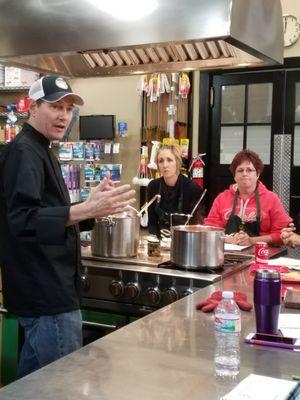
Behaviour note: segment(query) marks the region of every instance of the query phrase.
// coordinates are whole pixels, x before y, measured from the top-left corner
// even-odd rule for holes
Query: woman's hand
[[[280,236],[283,241],[286,240],[288,240],[290,236],[294,233],[295,229],[296,229],[293,223],[290,223],[287,228],[282,229],[281,234]]]
[[[281,234],[280,236],[283,242],[286,246],[297,247],[295,246],[300,246],[300,236],[294,232],[296,228],[295,227],[293,223],[290,223],[287,228],[282,229]]]
[[[226,234],[225,243],[235,244],[237,245],[248,246],[253,244],[252,241],[251,237],[245,232],[243,231],[238,232],[233,234],[227,235]]]
[[[225,243],[232,244],[237,244],[236,234],[232,233],[233,234],[229,234],[225,235]]]
[[[287,246],[293,247],[297,247],[300,246],[300,236],[298,234],[294,233],[289,233],[289,236],[284,239],[282,239],[284,244]]]
[[[236,242],[236,244],[243,246],[248,246],[253,244],[251,237],[245,232],[243,231],[239,231],[239,232],[235,234]]]

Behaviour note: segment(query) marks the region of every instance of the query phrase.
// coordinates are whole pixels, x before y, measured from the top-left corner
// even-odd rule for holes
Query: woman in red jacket
[[[259,179],[264,167],[260,157],[253,151],[246,149],[236,154],[231,164],[230,169],[233,175],[235,182],[226,190],[217,196],[213,204],[208,216],[205,220],[205,225],[219,226],[225,228],[226,238],[226,243],[230,243],[242,245],[250,245],[260,241],[277,244],[281,244],[280,234],[281,230],[289,224],[292,220],[286,212],[278,196],[273,192],[268,190]]]

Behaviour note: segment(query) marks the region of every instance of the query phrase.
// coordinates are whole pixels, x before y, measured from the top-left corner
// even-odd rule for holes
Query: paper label
[[[239,333],[241,330],[241,323],[240,319],[228,319],[217,316],[215,316],[215,329],[216,331],[225,333],[228,332],[235,333],[233,332]]]

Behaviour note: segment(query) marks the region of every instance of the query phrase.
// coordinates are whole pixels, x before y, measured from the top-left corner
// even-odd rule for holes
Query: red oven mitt
[[[222,291],[214,291],[216,292],[212,293],[210,297],[203,301],[196,304],[196,308],[197,310],[201,310],[204,312],[210,312],[214,310],[222,299]],[[245,311],[249,311],[251,310],[253,306],[247,301],[247,297],[245,293],[241,292],[234,292],[234,299],[239,307],[241,309]]]
[[[201,309],[204,312],[209,312],[213,311],[221,300],[222,298],[222,291],[214,291],[216,292],[212,293],[210,297],[205,300],[201,302],[196,304],[196,309],[199,310]]]
[[[245,293],[241,292],[236,292],[235,290],[234,295],[234,299],[237,304],[239,307],[241,309],[245,311],[249,311],[253,308],[252,304],[251,304],[247,301],[247,297]]]

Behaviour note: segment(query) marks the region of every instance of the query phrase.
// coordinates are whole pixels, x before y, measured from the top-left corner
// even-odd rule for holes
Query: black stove
[[[83,255],[83,263],[87,272],[84,282],[84,290],[83,303],[86,307],[134,316],[141,316],[160,308],[192,293],[199,289],[214,283],[236,272],[249,266],[253,259],[253,255],[225,254],[225,264],[217,268],[202,268],[198,270],[178,266],[170,262],[167,257],[159,258],[148,258],[147,262],[141,258],[140,263],[138,258],[122,260],[100,258],[90,255]]]

